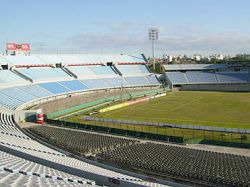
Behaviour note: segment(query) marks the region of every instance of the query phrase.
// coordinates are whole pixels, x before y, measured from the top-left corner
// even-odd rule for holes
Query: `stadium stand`
[[[207,70],[227,70],[229,67],[229,65],[225,64],[166,64],[168,65],[164,65],[165,71],[181,71],[186,70],[184,71],[189,71],[192,70],[190,71],[198,70],[196,71]]]
[[[90,76],[95,77],[96,74],[87,66],[68,66],[67,69],[68,69],[79,78],[86,78]]]
[[[161,84],[154,75],[149,75],[149,71],[143,63],[145,63],[144,58],[139,56],[117,55],[102,55],[98,57],[97,55],[64,55],[60,56],[54,55],[39,55],[37,56],[17,57],[1,56],[1,60],[9,62],[9,66],[14,67],[15,73],[8,70],[0,70],[0,75],[2,71],[3,77],[0,78],[0,84],[5,81],[8,85],[7,88],[1,89],[0,92],[4,99],[0,106],[5,106],[9,109],[14,109],[23,104],[30,101],[50,97],[54,95],[60,95],[72,92],[86,91],[96,89],[128,87],[143,86],[158,86]],[[135,73],[138,75],[132,77],[120,76],[115,70],[115,69],[105,65],[105,59],[107,64],[107,62],[122,63],[117,66],[123,67],[122,71]],[[63,63],[69,71],[69,72],[63,68],[53,68],[58,63]],[[23,81],[23,85],[18,86],[17,81]],[[77,77],[74,77],[69,73],[71,72]],[[14,85],[8,84],[12,81]],[[128,63],[132,63],[134,65],[128,65]],[[74,80],[76,78],[79,80]]]
[[[86,80],[81,80],[81,82],[89,88],[92,89],[97,89],[108,88],[111,86],[102,79],[84,79]]]
[[[166,72],[166,77],[169,82],[173,85],[192,84],[219,84],[226,83],[230,84],[235,83],[250,83],[250,74],[248,71],[234,72],[227,71],[221,72],[223,71],[217,72],[213,72],[193,71],[181,72],[175,71],[177,72]]]
[[[15,187],[22,186],[96,186],[98,185],[93,185],[85,184],[85,181],[77,183],[75,182],[71,182],[71,179],[68,180],[70,181],[65,181],[59,177],[59,179],[53,176],[53,177],[48,176],[44,177],[42,177],[34,175],[29,176],[24,172],[19,172],[21,173],[14,172],[8,169],[4,169],[0,174],[0,185],[3,186],[17,186]]]
[[[73,91],[79,91],[88,89],[88,87],[78,80],[74,80],[70,81],[62,81],[58,83],[68,88]]]
[[[184,73],[178,72],[167,72],[166,75],[169,81],[173,84],[187,84],[188,82],[188,81]]]
[[[16,109],[16,108],[22,104],[23,104],[23,102],[10,97],[5,95],[6,94],[2,94],[0,91],[0,106],[1,106],[7,109],[12,110]]]
[[[85,92],[125,87],[159,86],[160,84],[156,76],[149,72],[145,65],[146,63],[142,55],[138,56],[120,55],[39,55],[37,56],[1,56],[0,64],[8,64],[10,70],[0,70],[0,85],[11,83],[9,87],[0,87],[0,131],[1,135],[0,142],[0,184],[11,184],[18,186],[25,183],[29,186],[44,185],[91,185],[112,185],[109,179],[116,179],[124,186],[161,186],[156,178],[156,183],[147,181],[147,176],[135,176],[130,173],[125,173],[109,167],[97,165],[97,163],[80,160],[69,156],[65,153],[39,143],[19,129],[14,122],[14,110],[19,110],[21,105],[42,99],[53,99],[59,96],[81,91]],[[50,129],[45,127],[30,128],[33,132],[45,137],[49,141],[63,147],[67,147],[83,154],[96,154],[101,160],[107,160],[119,165],[136,169],[142,169],[147,172],[157,172],[162,175],[175,176],[185,179],[199,181],[218,186],[249,186],[249,158],[247,157],[188,149],[182,147],[148,143],[141,143],[127,139],[111,137],[106,135],[97,135],[76,131],[71,132],[56,128]],[[166,75],[172,84],[223,83],[243,83],[250,82],[249,72],[225,72],[221,71],[207,72],[195,69],[197,71],[179,71],[167,72]],[[113,66],[122,74],[117,74]],[[20,81],[26,85],[19,85]],[[112,62],[111,66],[106,65]]]
[[[142,76],[138,76],[136,77],[124,77],[124,78],[130,85],[135,86],[141,86],[145,85],[150,84],[146,78],[147,77]]]
[[[86,186],[88,185],[95,186],[95,182],[87,179],[81,178],[46,166],[15,156],[2,151],[0,151],[0,185],[11,185],[12,182],[17,186],[38,186],[47,185],[52,186],[57,185],[76,186]],[[14,180],[12,179],[17,178]]]
[[[114,149],[118,147],[122,147],[138,143],[137,141],[131,139],[119,138],[107,135],[102,135],[94,133],[90,133],[81,131],[64,129],[56,127],[42,126],[36,126],[30,128],[31,131],[44,137],[49,141],[54,143],[58,145],[58,146],[65,147],[69,149],[71,149],[82,154],[89,154],[89,153],[93,154],[106,150],[110,150]]]
[[[26,80],[17,75],[11,71],[9,70],[0,70],[0,86],[5,83],[8,84],[12,84],[25,83],[26,81]]]
[[[112,150],[105,151],[97,155],[100,158],[122,166],[129,168],[136,168],[140,170],[143,169],[146,171],[156,173],[160,175],[178,177],[186,179],[191,179],[204,182],[211,185],[220,186],[250,186],[250,181],[249,174],[250,158],[242,156],[198,150],[191,149],[169,145],[149,143],[142,143],[140,144],[134,144],[127,147],[123,147]]]
[[[53,80],[57,80],[68,78],[70,78],[70,76],[65,72],[61,69],[60,68],[42,67],[37,68],[37,67],[35,68],[20,68],[16,69],[18,72],[28,77],[34,81],[40,80],[44,80],[45,79],[47,81],[51,79]]]
[[[20,130],[14,122],[15,116],[14,110],[20,111],[20,106],[28,103],[37,102],[38,100],[45,99],[45,101],[57,99],[56,95],[65,95],[72,92],[95,90],[107,88],[121,87],[122,84],[130,86],[125,80],[106,64],[108,62],[118,63],[121,55],[60,55],[8,56],[1,55],[0,60],[1,64],[7,64],[7,70],[0,70],[0,86],[5,83],[10,85],[0,87],[0,131],[1,135],[0,142],[0,185],[10,184],[14,186],[26,185],[27,186],[41,186],[45,185],[58,186],[90,186],[107,185],[109,186],[118,181],[121,186],[163,186],[154,182],[148,182],[146,176],[135,176],[131,173],[118,171],[114,168],[107,167],[93,162],[83,161],[70,157],[63,153],[39,143],[28,136]],[[103,150],[104,148],[111,149],[114,147],[124,146],[134,142],[121,139],[115,139],[105,136],[99,137],[86,134],[81,140],[81,145],[77,147],[83,152],[89,152],[89,150]],[[122,59],[131,63],[136,62],[145,63],[142,57],[135,57],[123,55]],[[89,76],[84,76],[81,70],[84,66],[80,66],[83,64],[88,65],[88,72],[94,72]],[[70,72],[70,68],[76,74],[74,77]],[[148,85],[148,79],[145,78],[145,85]],[[76,75],[82,75],[81,79]],[[86,147],[80,148],[83,144]],[[92,74],[96,78],[91,78]],[[78,65],[76,69],[74,65]],[[113,81],[116,82],[113,86]],[[17,84],[20,82],[24,84]]]
[[[67,69],[75,75],[78,77],[76,78],[82,79],[91,77],[93,78],[109,76],[117,76],[115,72],[108,66],[98,65],[94,65],[96,66],[68,66]]]
[[[103,75],[101,76],[106,75],[115,75],[114,71],[112,71],[112,69],[110,67],[106,66],[89,66],[90,69],[97,75]]]
[[[131,182],[137,184],[145,185],[147,186],[151,186],[149,182],[145,182],[145,181],[109,170],[72,158],[69,157],[59,152],[45,146],[33,140],[21,132],[14,124],[12,116],[1,113],[0,118],[1,116],[1,122],[0,126],[1,134],[0,148],[9,149],[13,150],[19,154],[23,156],[21,157],[15,155],[17,160],[16,162],[10,165],[6,165],[7,161],[5,162],[0,161],[0,167],[4,169],[7,168],[7,171],[11,171],[18,172],[22,171],[27,173],[28,171],[30,175],[33,173],[35,169],[26,165],[30,164],[33,165],[32,161],[28,161],[20,168],[23,165],[20,164],[25,162],[24,159],[28,160],[34,158],[41,161],[42,159],[46,164],[46,160],[57,164],[62,167],[69,167],[77,170],[81,170],[83,175],[89,176],[91,173],[122,180]],[[3,133],[2,129],[7,128],[4,126],[10,126],[9,130],[6,134],[6,129],[4,133]],[[62,178],[58,175],[63,175],[63,173],[57,172],[58,173],[56,178]],[[1,152],[5,152],[3,155],[7,153],[3,149],[0,153],[1,158]],[[45,175],[46,176],[50,175],[54,170],[49,173]],[[93,180],[90,184],[96,184]],[[11,134],[16,131],[17,135]],[[49,167],[45,164],[46,167],[40,166],[45,168]],[[38,173],[40,174],[44,176],[44,174],[45,173]],[[27,155],[26,158],[22,158],[25,157],[24,154]],[[67,173],[71,174],[70,173],[67,169]],[[40,163],[36,164],[44,165]],[[19,162],[20,158],[22,161]],[[76,178],[78,176],[73,176]],[[90,179],[86,181],[91,181]],[[4,122],[4,125],[1,123]],[[5,175],[2,176],[5,178]],[[16,167],[20,169],[14,168]],[[21,135],[20,137],[19,132]],[[28,167],[25,169],[23,168]]]
[[[149,83],[153,85],[158,85],[159,84],[159,80],[157,79],[155,75],[151,75],[146,77],[147,78]]]
[[[30,56],[14,55],[16,56],[6,55],[1,55],[2,60],[6,62],[6,63],[10,65],[8,66],[13,66],[15,67],[28,65],[29,66],[34,66],[34,67],[36,66],[49,65],[49,64],[41,59],[37,56],[34,55]]]
[[[17,88],[20,89],[26,92],[31,95],[35,95],[34,96],[39,98],[41,97],[45,97],[53,95],[53,93],[37,85],[28,85],[24,86],[21,86]]]
[[[189,83],[217,83],[217,81],[214,73],[204,72],[188,72],[190,71],[186,72],[186,75]]]
[[[219,72],[215,74],[217,75],[216,76],[219,83],[245,83],[250,82],[249,77],[250,77],[248,72]]]
[[[30,94],[29,94],[26,92],[17,88],[13,87],[11,88],[1,89],[0,92],[5,95],[20,101],[23,102],[25,102],[36,99],[38,98],[34,96]]]
[[[146,66],[144,65],[116,65],[116,69],[117,67],[118,69],[122,74],[123,75],[133,75],[144,74],[148,74],[149,72]]]
[[[50,92],[51,92],[55,94],[59,94],[66,93],[71,91],[70,89],[56,82],[52,82],[48,83],[42,83],[38,85],[49,91]]]
[[[74,149],[73,151],[96,154],[97,158],[112,164],[118,165],[121,167],[137,169],[145,172],[154,173],[158,175],[184,179],[196,181],[206,185],[225,186],[248,186],[250,183],[248,167],[250,163],[250,158],[243,156],[199,150],[187,148],[180,146],[151,143],[148,142],[144,143],[137,141],[128,139],[113,137],[109,137],[106,135],[95,134],[76,130],[70,130],[47,126],[31,127],[31,131],[44,137],[49,141],[61,146]]]
[[[109,87],[111,88],[120,87],[124,87],[129,86],[128,82],[122,78],[118,77],[116,78],[107,78],[103,79],[107,84],[108,82]]]

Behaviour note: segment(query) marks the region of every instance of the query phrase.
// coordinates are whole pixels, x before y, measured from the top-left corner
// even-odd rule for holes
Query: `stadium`
[[[206,148],[205,144],[249,148],[250,129],[249,108],[250,70],[249,66],[213,65],[206,64],[200,65],[165,65],[165,74],[159,75],[152,73],[148,66],[148,62],[144,55],[68,54],[55,55],[47,54],[40,55],[0,55],[0,126],[1,134],[0,151],[1,155],[0,180],[0,185],[27,186],[180,186],[250,186],[250,159],[248,153],[244,149],[230,148]],[[187,146],[194,143],[201,147]]]

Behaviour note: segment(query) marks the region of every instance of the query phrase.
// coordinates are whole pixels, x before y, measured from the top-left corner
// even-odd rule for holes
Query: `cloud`
[[[64,38],[48,37],[47,43],[42,41],[39,45],[34,43],[34,49],[39,52],[39,46],[47,49],[47,51],[52,50],[57,50],[64,52],[99,53],[144,53],[150,56],[151,52],[151,43],[148,39],[148,29],[152,25],[140,24],[133,22],[124,22],[119,24],[105,25],[100,26],[100,28],[94,32],[84,32]],[[156,43],[156,48],[158,56],[162,56],[163,53],[172,54],[185,54],[190,55],[196,53],[207,55],[215,53],[234,54],[244,52],[250,52],[250,37],[241,33],[233,32],[212,32],[198,26],[176,25],[172,25],[171,27],[167,27],[163,26],[159,27],[159,39]]]

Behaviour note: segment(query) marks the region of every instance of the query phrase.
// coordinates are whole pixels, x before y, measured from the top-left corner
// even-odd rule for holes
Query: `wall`
[[[221,91],[238,92],[249,92],[250,90],[250,83],[241,84],[237,83],[238,84],[214,84],[208,85],[203,84],[189,85],[182,85],[180,89],[180,90],[191,91]]]

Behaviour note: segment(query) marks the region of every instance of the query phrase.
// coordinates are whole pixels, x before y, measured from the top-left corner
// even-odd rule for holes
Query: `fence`
[[[175,136],[167,136],[165,135],[152,132],[141,132],[136,130],[130,129],[115,128],[108,126],[96,125],[80,122],[73,122],[61,120],[46,119],[48,120],[46,122],[52,125],[64,126],[65,127],[74,128],[91,131],[102,132],[119,135],[131,137],[143,138],[144,139],[157,140],[171,142],[180,143],[184,143],[184,141],[183,137]]]
[[[135,125],[133,124],[139,125],[152,126],[167,127],[172,128],[189,129],[194,130],[213,131],[229,133],[233,133],[250,134],[250,130],[249,129],[233,128],[228,128],[209,126],[190,125],[186,124],[174,124],[155,122],[148,122],[132,120],[122,120],[118,119],[100,118],[95,118],[88,116],[84,116],[84,120],[91,121],[101,122],[118,124],[122,124]]]
[[[250,148],[250,134],[242,133],[228,133],[215,131],[197,130],[193,129],[175,128],[164,126],[156,126],[148,125],[132,124],[114,123],[95,121],[89,121],[82,119],[68,119],[54,120],[48,119],[47,123],[67,127],[81,129],[89,131],[94,131],[107,133],[125,136],[135,137],[145,139],[164,141],[169,142],[182,143],[186,143],[190,144],[194,143],[218,145],[224,146],[235,147]]]

